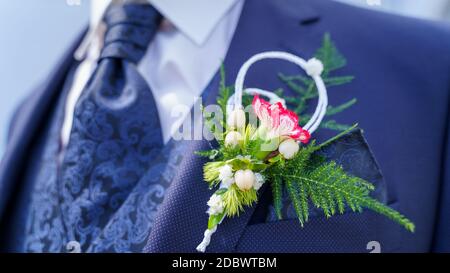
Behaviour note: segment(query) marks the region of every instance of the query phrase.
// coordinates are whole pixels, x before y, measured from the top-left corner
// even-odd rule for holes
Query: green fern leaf
[[[343,169],[334,162],[329,162],[309,172],[292,174],[279,174],[284,179],[286,184],[289,185],[290,181],[295,180],[300,189],[308,190],[308,193],[315,206],[322,209],[327,217],[334,215],[336,210],[343,214],[345,202],[354,212],[361,212],[365,208],[372,210],[389,218],[401,225],[410,231],[414,231],[414,224],[403,215],[369,196],[368,186],[361,186],[361,179],[347,175]],[[295,208],[298,198],[291,196]],[[300,213],[296,207],[297,214],[301,214]]]
[[[278,75],[281,81],[283,82],[290,88],[297,93],[301,95],[306,95],[306,89],[302,86],[296,83],[295,80],[298,79],[299,76],[293,77],[287,76],[282,73],[279,73]]]
[[[357,101],[356,97],[340,105],[334,107],[332,106],[328,106],[327,110],[326,115],[329,116],[335,115],[349,108],[354,105]]]
[[[308,198],[307,189],[306,189],[300,185],[299,184],[297,180],[296,183],[296,187],[298,195],[298,197],[301,207],[302,218],[303,218],[306,223],[309,219],[309,209]]]
[[[329,33],[326,33],[324,36],[321,49],[320,47],[314,56],[323,62],[324,70],[323,75],[326,76],[332,71],[336,70],[345,66],[346,64],[346,60],[343,55],[339,52],[337,48],[333,42]]]
[[[293,182],[290,180],[286,180],[286,186],[288,193],[290,197],[295,210],[299,221],[301,226],[303,227],[305,221],[303,213],[302,204],[298,197],[298,193],[294,186],[294,182]]]
[[[317,146],[313,140],[308,146],[303,146],[292,160],[286,160],[282,162],[276,161],[265,171],[271,181],[274,198],[274,206],[278,217],[281,217],[282,204],[281,199],[281,188],[285,187],[301,225],[308,221],[309,211],[309,201],[316,207],[322,210],[326,217],[331,217],[337,213],[341,214],[345,212],[346,207],[355,212],[362,212],[365,208],[385,216],[401,225],[409,231],[414,232],[414,224],[403,215],[373,198],[370,195],[375,188],[373,184],[363,179],[347,174],[340,165],[333,161],[326,161],[317,151],[328,145],[356,128],[357,124],[354,126],[323,143]]]
[[[219,151],[215,149],[211,149],[213,150],[197,151],[194,152],[194,153],[199,156],[204,157],[206,157],[210,159],[214,159],[219,153]]]
[[[281,178],[279,177],[272,177],[271,179],[272,183],[273,203],[275,211],[276,214],[278,219],[281,220],[282,218],[282,212],[281,212],[283,204],[282,203],[282,190],[283,190]]]
[[[326,121],[321,123],[320,126],[322,128],[324,128],[337,131],[344,131],[350,128],[351,128],[351,126],[346,124],[342,124],[335,121],[337,120],[328,120]]]
[[[347,84],[353,81],[354,77],[355,76],[342,76],[338,77],[329,77],[324,79],[324,83],[325,83],[327,87],[337,86],[340,85]]]
[[[221,76],[219,87],[219,94],[217,98],[217,103],[220,107],[224,116],[226,116],[226,111],[228,100],[231,95],[231,89],[232,87],[226,85],[225,80],[226,82],[226,77],[224,65],[222,64],[220,68],[220,78]]]
[[[378,213],[386,216],[392,220],[396,222],[405,227],[408,231],[413,232],[415,231],[415,226],[413,222],[412,222],[404,216],[395,210],[377,201],[377,200],[367,198],[362,201],[364,206]]]

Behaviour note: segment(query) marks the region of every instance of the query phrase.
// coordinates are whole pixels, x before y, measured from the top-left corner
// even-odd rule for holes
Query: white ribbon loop
[[[228,109],[242,108],[242,98],[243,92],[250,95],[259,94],[269,98],[271,103],[280,102],[285,106],[285,101],[272,92],[267,91],[255,88],[248,88],[244,90],[243,89],[245,77],[250,67],[255,63],[261,60],[268,59],[279,59],[288,61],[301,67],[314,80],[318,90],[318,95],[319,97],[318,104],[314,113],[308,123],[303,127],[311,134],[318,128],[326,113],[328,103],[328,99],[326,87],[320,75],[323,71],[323,65],[321,61],[315,58],[313,58],[307,61],[297,56],[290,53],[277,51],[267,51],[269,52],[264,52],[254,55],[243,64],[238,73],[235,84],[235,92],[233,96],[231,96],[228,103],[229,107]]]

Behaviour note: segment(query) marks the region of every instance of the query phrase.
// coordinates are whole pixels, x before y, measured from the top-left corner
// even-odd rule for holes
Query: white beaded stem
[[[212,235],[217,231],[218,224],[219,226],[225,218],[225,214],[220,221],[214,228],[210,229],[206,229],[204,233],[204,236],[202,241],[196,248],[197,251],[200,252],[204,253],[205,252],[207,247],[209,246],[211,239]],[[228,189],[227,185],[226,187],[221,181],[219,188],[222,189]]]
[[[211,236],[216,232],[217,228],[217,226],[214,227],[214,228],[210,230],[211,229],[206,229],[204,233],[204,237],[202,241],[196,248],[196,251],[204,253],[207,247],[210,243],[211,239]]]
[[[308,75],[312,77],[317,87],[319,97],[318,104],[314,113],[310,120],[303,128],[311,133],[312,133],[317,129],[326,113],[328,102],[327,91],[324,83],[320,75],[321,71],[316,71],[308,66],[313,65],[317,65],[318,59],[313,59],[307,61],[295,55],[286,52],[272,51],[264,52],[254,55],[243,64],[238,73],[235,84],[235,93],[230,100],[233,99],[233,108],[242,108],[242,100],[243,88],[245,77],[251,65],[261,60],[268,59],[282,59],[293,63],[299,66],[306,71]],[[264,90],[253,88],[249,88],[244,91],[248,94],[260,94],[269,98],[272,102],[277,101],[285,102],[275,94]]]

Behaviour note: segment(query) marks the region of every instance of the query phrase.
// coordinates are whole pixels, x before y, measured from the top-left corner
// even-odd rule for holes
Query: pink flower
[[[271,104],[263,99],[260,98],[259,95],[255,95],[252,104],[255,113],[260,121],[262,126],[268,130],[270,137],[289,137],[293,139],[301,141],[302,143],[306,143],[310,140],[310,135],[308,131],[300,127],[298,122],[299,120],[298,116],[293,112],[283,107],[283,105],[279,102],[275,104]]]

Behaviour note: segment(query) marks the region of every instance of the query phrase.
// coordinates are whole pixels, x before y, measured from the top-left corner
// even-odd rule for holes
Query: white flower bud
[[[210,215],[216,215],[222,213],[224,208],[224,203],[221,196],[216,194],[213,194],[210,198],[207,204],[209,207],[208,211],[206,212]]]
[[[255,173],[255,182],[253,186],[253,187],[255,190],[259,190],[261,188],[265,181],[265,177],[260,173]]]
[[[246,122],[246,118],[245,113],[242,109],[235,109],[228,114],[227,124],[229,128],[235,128],[240,129],[244,127]]]
[[[279,146],[278,151],[279,149],[280,154],[282,154],[285,159],[291,159],[295,156],[299,149],[299,144],[294,140],[290,138],[281,143]]]
[[[232,168],[230,165],[226,164],[227,165],[222,166],[219,171],[219,180],[221,180],[222,184],[225,188],[229,188],[234,182],[234,177],[233,173]]]
[[[239,132],[233,131],[227,134],[225,138],[225,145],[228,146],[233,146],[231,147],[237,146],[242,139],[242,135]]]
[[[230,178],[229,178],[222,180],[221,187],[227,188],[231,187],[231,186],[235,181],[234,182],[234,177]]]
[[[233,177],[233,173],[232,168],[230,165],[226,164],[220,168],[219,171],[219,179],[222,181]]]
[[[250,170],[237,170],[235,174],[235,182],[239,189],[243,191],[244,191],[248,190],[252,188],[255,182],[255,177],[254,173]]]

